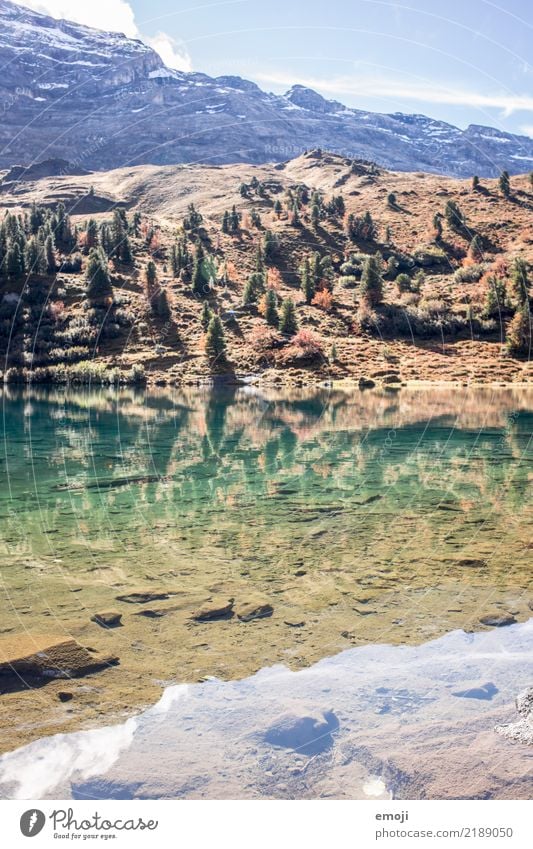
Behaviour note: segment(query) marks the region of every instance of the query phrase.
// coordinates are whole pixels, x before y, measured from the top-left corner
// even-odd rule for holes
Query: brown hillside
[[[130,267],[111,262],[114,292],[129,317],[113,335],[103,334],[78,356],[125,368],[140,362],[153,380],[174,382],[195,380],[212,373],[257,374],[269,380],[355,379],[366,377],[393,382],[425,380],[528,382],[531,378],[527,348],[518,356],[509,355],[504,344],[517,306],[512,289],[512,264],[516,257],[533,264],[533,189],[528,175],[511,178],[511,197],[503,197],[496,180],[484,180],[476,191],[470,182],[420,173],[410,174],[389,172],[335,155],[313,151],[281,165],[183,166],[144,166],[78,176],[49,177],[33,182],[0,185],[0,206],[12,212],[26,211],[33,202],[52,208],[64,200],[73,222],[83,230],[89,217],[110,222],[114,207],[126,208],[129,222],[134,212],[142,213],[143,227],[155,227],[156,241],[148,246],[142,234],[131,239],[135,262]],[[206,297],[213,312],[222,315],[228,353],[225,361],[210,362],[202,348],[201,299],[193,296],[188,271],[173,277],[170,268],[170,246],[182,235],[182,222],[191,202],[203,217],[203,244],[217,267],[217,281]],[[267,263],[268,284],[275,287],[280,302],[290,294],[296,304],[299,327],[312,333],[312,341],[269,338],[257,303],[243,308],[243,292],[248,277],[255,269],[257,249],[268,229],[280,239],[276,257]],[[384,258],[384,302],[370,310],[362,302],[359,282],[347,281],[341,266],[352,254],[379,254]],[[330,254],[334,271],[331,305],[306,305],[300,287],[299,270],[305,256]],[[84,276],[60,272],[48,280],[51,301],[56,297],[64,305],[63,324],[83,316]],[[144,274],[148,260],[156,262],[158,285],[165,290],[171,311],[169,318],[158,317],[148,303]],[[408,276],[425,275],[418,292],[400,290],[385,268],[388,258],[400,256],[409,261]],[[319,192],[325,204],[334,196],[342,195],[346,210],[345,217],[324,215],[314,229],[311,224],[312,192]],[[350,241],[345,232],[348,215],[362,216],[369,211],[378,229],[375,239]],[[434,215],[443,214],[448,200],[458,203],[466,224],[455,232],[443,219],[442,239],[435,242]],[[504,280],[508,295],[505,307],[490,315],[485,307],[492,274]],[[221,232],[222,214],[234,205],[243,218],[236,234]],[[29,366],[21,357],[15,333],[6,345],[8,367]],[[300,204],[298,225],[292,222],[290,192],[305,185],[308,197]],[[2,281],[3,293],[21,292],[25,279]],[[457,271],[479,266],[479,280],[459,280]],[[39,356],[37,347],[30,363],[32,370],[49,365],[47,355]],[[255,180],[262,186],[243,197],[239,188]],[[467,255],[474,235],[482,246],[479,256]],[[196,234],[185,233],[192,256]],[[262,217],[259,225],[250,222],[253,209]],[[228,282],[221,284],[221,270],[226,262]],[[275,214],[275,201],[281,202],[282,211]]]

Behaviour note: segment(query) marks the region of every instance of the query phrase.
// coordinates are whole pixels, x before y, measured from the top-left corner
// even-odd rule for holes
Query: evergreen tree
[[[443,229],[442,224],[442,219],[440,213],[435,213],[433,218],[434,236],[434,240],[437,244],[441,241]]]
[[[147,287],[148,297],[151,298],[154,293],[154,291],[157,281],[157,271],[155,263],[151,259],[147,264],[145,271],[145,278]]]
[[[186,231],[190,231],[192,234],[196,233],[203,223],[203,217],[201,213],[195,209],[194,203],[190,203],[188,206],[188,210],[187,214],[183,220],[183,226]]]
[[[300,282],[301,288],[306,304],[310,304],[315,293],[315,289],[310,270],[309,258],[305,257],[300,270]]]
[[[205,346],[206,354],[210,359],[223,358],[225,354],[225,340],[223,327],[220,316],[216,315],[211,318],[209,323],[206,335]]]
[[[196,248],[193,265],[192,276],[192,287],[194,294],[200,297],[204,297],[208,291],[207,281],[204,268],[205,252],[201,243],[202,242],[198,242]]]
[[[277,218],[279,219],[281,215],[282,211],[282,205],[279,199],[276,199],[273,206],[274,212]]]
[[[229,218],[230,230],[234,233],[238,231],[239,229],[241,217],[237,211],[235,205],[233,205]]]
[[[56,272],[57,268],[53,239],[51,235],[49,235],[46,240],[45,245],[45,253],[47,272],[49,274],[53,274]]]
[[[377,305],[382,301],[383,295],[383,284],[382,277],[377,258],[374,256],[368,256],[364,263],[361,280],[361,296],[368,304],[371,308]]]
[[[456,231],[460,231],[464,228],[465,222],[464,216],[457,203],[451,200],[449,200],[446,205],[444,214],[448,225],[450,228]]]
[[[264,274],[260,272],[253,272],[250,276],[246,284],[243,294],[243,304],[246,306],[256,302],[259,295],[265,290],[265,281]]]
[[[24,263],[22,254],[18,243],[14,242],[7,251],[6,258],[6,267],[8,276],[13,277],[17,277],[24,273]]]
[[[389,192],[387,199],[387,203],[390,208],[395,209],[397,206],[397,200],[396,196],[392,191],[390,194]]]
[[[279,247],[277,236],[269,230],[265,230],[263,238],[263,252],[264,258],[267,263],[272,262],[276,255]]]
[[[210,323],[212,318],[213,318],[213,314],[211,310],[207,301],[204,301],[202,309],[201,318],[201,324],[204,332],[207,332]]]
[[[125,229],[123,219],[119,211],[120,210],[115,210],[111,227],[111,253],[119,259],[122,242],[125,236]]]
[[[510,178],[509,174],[507,170],[503,170],[499,178],[499,187],[501,192],[504,197],[510,197]]]
[[[99,235],[99,239],[101,247],[107,257],[110,257],[112,253],[114,248],[113,241],[111,233],[109,226],[104,222],[100,227]]]
[[[320,209],[319,205],[316,201],[312,203],[311,212],[311,224],[314,231],[318,229],[320,221]]]
[[[133,259],[129,237],[125,233],[120,246],[119,253],[119,257],[121,262],[128,265],[132,263]]]
[[[256,252],[255,267],[257,272],[262,273],[264,272],[264,265],[263,252],[260,244],[256,247]]]
[[[113,295],[107,259],[102,250],[93,248],[89,254],[86,271],[86,294],[89,301],[95,303],[105,300]]]
[[[32,237],[27,243],[24,256],[25,266],[28,272],[29,273],[38,275],[46,273],[46,261],[42,247],[38,242],[36,238]]]
[[[134,236],[138,237],[139,235],[142,217],[140,212],[135,212],[133,216],[132,225],[131,229]]]
[[[177,277],[180,271],[180,265],[178,248],[175,243],[171,248],[170,257],[170,266],[173,277]]]
[[[528,301],[528,290],[529,284],[527,263],[520,257],[516,257],[511,268],[511,282],[512,292],[518,304],[520,305]]]
[[[474,175],[472,178],[472,188],[475,192],[479,189],[480,185],[480,181],[478,176]]]
[[[298,328],[295,306],[291,298],[289,297],[283,301],[281,311],[279,326],[279,331],[285,335],[292,336],[297,332]]]
[[[246,283],[243,293],[243,306],[249,306],[256,302],[257,298],[254,286],[252,280],[249,278]]]
[[[229,214],[227,210],[225,210],[223,215],[222,224],[222,230],[224,233],[228,233],[230,228],[230,218]]]
[[[524,303],[516,313],[509,325],[507,331],[506,347],[509,352],[514,355],[526,355],[530,360],[532,351],[532,318],[528,304]]]
[[[292,207],[291,222],[292,226],[299,226],[300,220],[298,202],[295,200],[293,203]]]
[[[483,245],[480,236],[476,234],[471,240],[469,248],[468,253],[471,259],[477,262],[481,261],[483,257]]]
[[[275,290],[271,288],[268,288],[265,294],[265,311],[264,316],[268,325],[275,327],[277,327],[279,323],[279,317],[277,308],[278,300]]]
[[[151,304],[153,313],[161,319],[166,320],[170,319],[171,312],[168,300],[167,291],[163,288],[159,288],[152,297]]]
[[[496,275],[490,275],[488,281],[488,288],[485,303],[484,314],[487,318],[500,317],[502,312],[507,308],[507,293],[505,281],[500,277]]]
[[[86,230],[85,239],[85,247],[87,251],[98,246],[98,225],[94,219],[89,219]]]

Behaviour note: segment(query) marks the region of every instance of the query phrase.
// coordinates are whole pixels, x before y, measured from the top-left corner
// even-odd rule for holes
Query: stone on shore
[[[496,732],[508,739],[527,745],[533,745],[533,687],[529,687],[518,695],[516,699],[516,708],[518,713],[521,717],[519,721],[508,725],[496,726]]]
[[[503,613],[494,613],[481,617],[480,620],[481,624],[494,627],[503,627],[514,624],[518,621],[511,615]]]

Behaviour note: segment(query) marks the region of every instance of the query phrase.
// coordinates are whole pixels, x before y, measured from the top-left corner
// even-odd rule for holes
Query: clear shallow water
[[[512,700],[519,682],[529,682],[533,673],[533,622],[471,635],[458,631],[417,647],[370,646],[352,649],[296,673],[277,665],[240,681],[170,686],[155,706],[119,725],[45,738],[0,758],[0,795],[19,799],[60,798],[317,798],[521,798],[530,795],[533,754],[529,748],[508,742],[494,732],[495,723],[515,721]]]
[[[0,493],[0,543],[3,602],[0,638],[28,634],[67,634],[100,651],[119,655],[120,665],[97,676],[68,683],[74,701],[59,707],[53,683],[35,692],[0,695],[0,744],[3,751],[51,733],[58,729],[105,724],[157,700],[163,685],[197,681],[205,676],[250,682],[252,673],[279,663],[296,670],[353,648],[381,652],[379,661],[394,667],[396,654],[456,631],[479,632],[484,616],[503,616],[523,622],[531,615],[533,393],[522,390],[441,389],[354,393],[315,389],[287,392],[248,388],[232,390],[116,391],[33,391],[4,394],[2,466],[5,484]],[[218,598],[267,601],[273,615],[245,623],[237,617],[199,624],[190,621],[194,610]],[[347,784],[358,794],[371,782],[384,754],[378,751],[362,758],[350,754]],[[167,599],[143,606],[121,602],[120,597],[137,588],[164,591]],[[122,627],[109,631],[90,621],[95,612],[112,609],[122,613]],[[514,695],[527,683],[512,665],[507,682],[507,711]],[[317,773],[311,790],[291,785],[290,793],[330,793]],[[391,772],[391,790],[412,785],[395,773],[410,772],[405,763]],[[380,705],[369,697],[361,722],[363,730]],[[370,654],[360,654],[362,682],[372,677]],[[504,707],[502,682],[493,682],[500,692],[487,705]],[[231,787],[247,794],[246,776],[239,773]],[[332,709],[312,698],[309,715]],[[471,675],[482,683],[491,681],[478,666]],[[184,786],[183,795],[202,792],[199,785]],[[397,672],[395,689],[410,688]],[[493,736],[489,719],[478,731]],[[442,739],[449,740],[457,730],[447,728]],[[376,687],[387,687],[385,671]],[[277,793],[267,781],[264,793]],[[212,776],[207,793],[216,792]],[[467,704],[456,696],[449,704]]]

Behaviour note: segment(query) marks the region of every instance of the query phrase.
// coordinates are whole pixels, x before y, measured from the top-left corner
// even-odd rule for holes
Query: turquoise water
[[[40,690],[50,701],[44,706],[22,695],[13,702],[16,722],[0,711],[0,742],[6,751],[14,728],[24,743],[64,723],[97,724],[154,702],[163,685],[196,682],[210,676],[232,682],[278,662],[296,670],[353,647],[419,645],[456,631],[485,632],[484,619],[524,623],[531,615],[531,584],[533,447],[533,391],[447,388],[354,393],[322,388],[293,392],[243,387],[215,390],[194,388],[168,391],[4,390],[1,459],[4,484],[0,492],[0,541],[3,606],[0,640],[24,635],[68,635],[104,654],[116,653],[121,664],[97,677],[98,702],[80,684],[71,714],[59,713],[53,683]],[[194,611],[221,601],[234,603],[234,617],[197,624]],[[95,611],[118,610],[123,626],[109,633],[93,622]],[[244,623],[238,616],[240,604],[267,605],[271,616]],[[137,589],[156,592],[160,600],[149,604],[129,603],[122,598]]]

